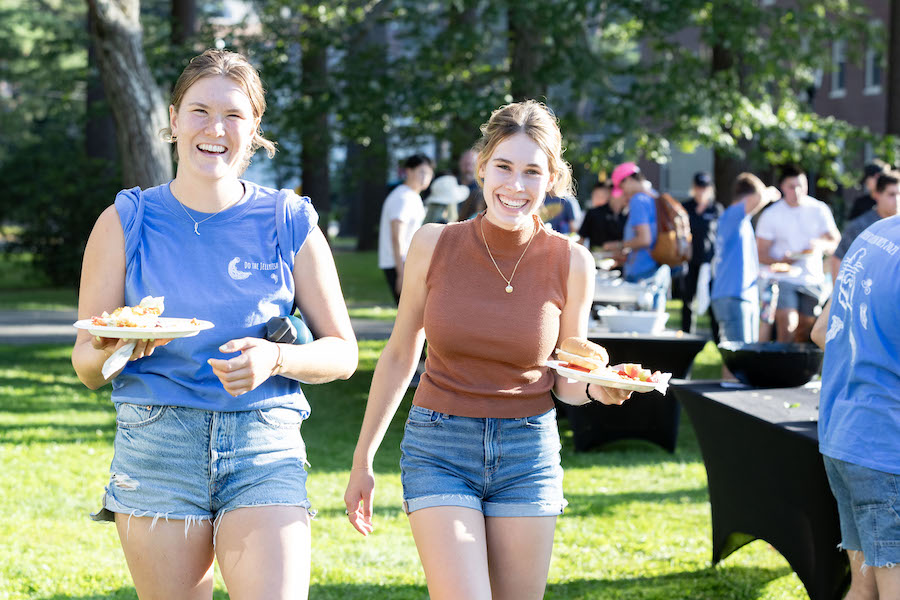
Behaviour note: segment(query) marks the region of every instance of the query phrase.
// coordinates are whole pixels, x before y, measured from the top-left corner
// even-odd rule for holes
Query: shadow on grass
[[[663,492],[644,491],[636,492],[614,493],[581,494],[568,492],[564,495],[569,504],[565,510],[565,517],[577,516],[596,517],[617,505],[635,502],[641,502],[657,504],[692,504],[705,503],[709,501],[708,491],[706,487],[701,488],[680,489]]]
[[[790,568],[771,569],[740,567],[720,567],[657,576],[610,580],[583,579],[549,584],[544,599],[577,600],[751,600],[759,597],[760,589],[773,580],[790,574]],[[308,598],[315,600],[423,600],[427,598],[427,588],[417,585],[385,585],[361,583],[312,584]],[[138,598],[132,587],[122,587],[106,594],[76,595],[57,594],[40,600],[130,600]],[[215,590],[213,600],[225,600],[229,597],[223,590]]]
[[[627,579],[605,580],[583,579],[548,585],[544,599],[637,600],[752,600],[759,598],[760,589],[773,580],[792,573],[789,567],[775,569],[740,567],[717,567],[688,572],[682,572],[650,577],[639,577]]]
[[[115,436],[115,427],[107,422],[88,424],[69,424],[44,421],[46,422],[31,422],[26,426],[17,424],[9,425],[0,425],[0,443],[21,444],[35,443],[48,444],[68,444],[90,442],[104,442],[112,444]]]

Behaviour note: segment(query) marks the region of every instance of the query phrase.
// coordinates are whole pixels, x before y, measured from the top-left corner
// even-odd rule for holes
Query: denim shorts
[[[186,525],[213,520],[236,508],[271,505],[283,505],[303,507],[312,514],[311,505],[306,493],[306,450],[299,430],[304,414],[295,408],[278,407],[240,412],[216,412],[172,406],[142,406],[120,402],[116,407],[117,428],[109,480],[103,499],[102,509],[91,517],[98,521],[113,521],[115,513],[186,521]]]
[[[405,511],[409,513],[420,509],[439,506],[458,506],[478,510],[488,517],[512,517],[555,516],[561,514],[567,503],[563,496],[562,483],[563,473],[560,461],[560,443],[555,408],[540,415],[521,418],[476,418],[455,416],[412,405],[405,427],[400,465]]]
[[[843,549],[863,552],[866,566],[887,567],[900,565],[900,475],[879,471],[825,456],[824,462],[830,486],[838,504]]]
[[[819,306],[819,297],[813,290],[805,286],[800,286],[782,281],[779,285],[779,290],[777,304],[777,310],[797,310],[799,314],[807,316],[816,316],[817,310]]]
[[[721,341],[753,343],[757,342],[759,338],[759,304],[737,297],[719,297],[711,300],[711,307],[719,328]]]

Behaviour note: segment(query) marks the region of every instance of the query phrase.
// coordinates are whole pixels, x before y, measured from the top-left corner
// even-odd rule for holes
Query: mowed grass
[[[571,504],[559,522],[546,599],[626,599],[790,600],[808,598],[798,578],[775,550],[760,540],[745,547],[714,568],[710,567],[710,516],[705,471],[689,420],[684,418],[677,450],[673,455],[644,442],[620,442],[590,453],[574,453],[568,422],[561,420],[566,496]],[[80,385],[71,369],[69,346],[0,347],[0,599],[83,600],[136,597],[113,526],[90,522],[88,513],[98,508],[111,457],[115,426],[108,388],[93,393]],[[311,464],[308,491],[319,513],[313,524],[312,578],[311,599],[424,599],[428,594],[405,516],[400,508],[399,445],[409,393],[377,456],[376,532],[364,540],[346,522],[342,497],[372,373],[384,342],[362,342],[360,370],[349,380],[305,388],[314,410],[303,428]],[[718,354],[710,345],[698,358],[694,376],[718,372]],[[221,580],[217,578],[215,598],[228,598]]]

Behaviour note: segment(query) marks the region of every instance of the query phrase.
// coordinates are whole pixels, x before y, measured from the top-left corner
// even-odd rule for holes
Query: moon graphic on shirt
[[[235,257],[228,265],[228,273],[231,278],[238,281],[243,280],[247,278],[252,274],[248,271],[242,271],[238,269],[238,265],[240,262],[240,257]]]

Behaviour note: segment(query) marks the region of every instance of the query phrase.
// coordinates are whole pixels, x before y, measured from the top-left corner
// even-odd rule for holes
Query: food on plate
[[[640,364],[627,363],[616,369],[612,369],[615,373],[621,377],[637,381],[648,382],[658,382],[661,374],[660,371],[651,372],[649,369],[642,368]]]
[[[640,364],[630,363],[608,367],[609,357],[606,349],[599,345],[583,338],[571,337],[564,340],[556,351],[558,359],[563,363],[561,366],[583,372],[617,377],[626,381],[660,383],[663,375],[660,371],[652,371],[648,369],[644,369]]]
[[[557,351],[557,355],[560,361],[566,362],[568,367],[578,370],[589,372],[605,368],[610,360],[606,349],[599,345],[582,338],[570,337],[564,340]]]
[[[138,306],[126,306],[117,308],[111,313],[104,312],[99,316],[92,317],[91,324],[98,326],[148,328],[161,327],[159,317],[164,309],[164,297],[155,297],[147,296],[141,300]]]
[[[786,273],[790,271],[792,267],[789,263],[777,262],[770,265],[769,267],[772,272],[781,273]]]

